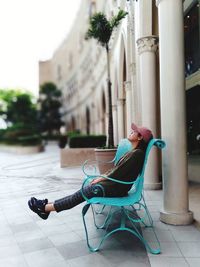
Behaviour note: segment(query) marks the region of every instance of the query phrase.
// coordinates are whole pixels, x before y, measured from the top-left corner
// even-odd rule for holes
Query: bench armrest
[[[96,165],[99,164],[105,164],[114,163],[115,158],[110,161],[105,161],[91,160],[87,160],[83,163],[82,168],[83,173],[87,176],[89,176],[93,174],[95,174],[93,175],[97,174],[97,170]],[[91,169],[90,173],[88,173],[87,168]]]
[[[116,180],[118,179],[113,178],[103,175],[91,175],[87,176],[84,180],[81,188],[81,192],[84,199],[87,201],[88,199],[84,194],[84,187],[86,184],[87,186],[89,182],[94,179],[97,178],[101,177],[104,178],[108,179],[108,180],[122,184],[130,184],[134,185],[136,180],[130,182],[126,182],[121,180]],[[101,188],[104,193],[103,186],[100,184],[95,184],[94,187],[94,194],[95,192],[95,187],[98,188],[96,187],[101,187]]]

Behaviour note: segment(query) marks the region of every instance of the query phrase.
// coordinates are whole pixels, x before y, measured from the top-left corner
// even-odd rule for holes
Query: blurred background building
[[[79,130],[85,133],[107,133],[108,108],[107,97],[107,89],[106,54],[103,48],[94,40],[86,41],[84,37],[87,30],[90,17],[96,12],[102,11],[110,18],[117,13],[120,8],[128,12],[128,15],[114,32],[110,43],[111,77],[112,87],[114,134],[115,145],[122,138],[126,137],[130,130],[130,122],[150,127],[156,137],[162,137],[168,144],[163,156],[163,174],[165,191],[164,196],[164,208],[160,218],[166,222],[174,224],[186,224],[191,221],[192,215],[188,210],[187,187],[187,168],[186,149],[189,154],[200,154],[200,29],[199,25],[200,19],[200,0],[137,0],[83,0],[70,34],[66,38],[50,60],[46,62],[40,62],[40,83],[47,81],[53,81],[64,94],[62,99],[65,125],[68,131]],[[147,188],[155,189],[160,188],[161,183],[159,175],[159,157],[156,153],[152,156],[151,168],[146,184]]]
[[[112,88],[114,123],[115,144],[128,134],[131,120],[143,125],[142,112],[143,101],[139,78],[142,71],[139,66],[140,48],[141,44],[135,42],[142,36],[154,36],[154,38],[148,39],[147,42],[153,42],[151,47],[155,54],[155,58],[156,62],[155,71],[158,77],[159,67],[159,59],[157,50],[158,44],[158,9],[155,1],[146,1],[146,7],[144,7],[145,1],[123,1],[111,0],[107,1],[83,0],[76,20],[70,34],[66,38],[58,49],[51,60],[39,62],[40,66],[39,80],[41,84],[47,81],[52,81],[63,91],[63,102],[64,118],[67,130],[72,131],[78,129],[86,133],[107,133],[107,110],[106,57],[104,49],[94,41],[86,41],[84,37],[88,27],[89,19],[93,13],[100,11],[105,13],[108,18],[117,13],[118,9],[121,8],[129,12],[128,16],[122,22],[120,27],[115,30],[110,45],[111,52]],[[186,89],[188,153],[200,153],[200,141],[197,140],[200,133],[200,65],[200,30],[199,26],[200,16],[199,0],[187,0],[183,2],[184,22],[185,66]],[[159,134],[159,101],[157,101],[156,121]],[[157,80],[156,85],[156,90],[159,91],[159,84]],[[143,2],[143,11],[138,6]],[[140,21],[143,15],[143,22]]]

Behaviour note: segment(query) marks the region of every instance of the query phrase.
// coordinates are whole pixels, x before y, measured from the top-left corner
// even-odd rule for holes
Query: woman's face
[[[132,130],[129,136],[128,135],[128,139],[131,143],[132,142],[140,141],[142,139],[140,133],[136,132],[138,131]]]

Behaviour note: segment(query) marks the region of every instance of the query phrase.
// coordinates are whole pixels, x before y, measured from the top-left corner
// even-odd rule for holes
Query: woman
[[[131,127],[132,129],[131,133],[128,137],[128,139],[131,143],[133,149],[127,153],[117,162],[116,166],[106,173],[106,176],[113,178],[117,180],[122,180],[126,182],[134,181],[142,170],[145,154],[146,149],[149,142],[153,137],[152,132],[148,128],[144,127],[139,127],[132,123]],[[40,200],[33,197],[28,201],[29,208],[44,220],[48,218],[50,212],[54,211],[59,212],[65,210],[70,209],[85,201],[84,197],[83,199],[81,189],[73,194],[57,200],[53,203],[49,203],[48,199]],[[95,179],[88,185],[84,187],[83,191],[84,195],[88,198],[105,196],[108,197],[119,197],[126,196],[132,185],[130,184],[122,184],[115,182],[109,180],[105,178],[100,177]]]

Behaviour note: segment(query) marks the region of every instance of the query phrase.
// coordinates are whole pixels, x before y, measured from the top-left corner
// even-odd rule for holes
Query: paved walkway
[[[80,188],[82,174],[80,168],[62,169],[59,166],[59,151],[57,147],[49,146],[46,152],[38,154],[25,156],[19,156],[7,153],[0,152],[0,262],[0,266],[5,267],[77,267],[103,266],[112,267],[117,266],[121,267],[132,266],[182,266],[200,266],[200,232],[193,226],[171,226],[164,224],[159,221],[159,212],[162,202],[162,191],[146,191],[146,197],[147,203],[155,222],[156,231],[161,242],[162,254],[155,256],[147,254],[141,243],[135,238],[125,233],[120,234],[107,241],[100,252],[94,253],[88,252],[85,239],[81,215],[81,205],[71,210],[60,213],[52,213],[47,221],[44,221],[35,214],[30,211],[27,206],[27,201],[32,195],[41,198],[47,197],[50,201],[71,193]],[[150,231],[147,229],[142,232],[150,242],[154,241]],[[91,228],[91,236],[94,243],[98,238],[98,234],[96,230]]]

